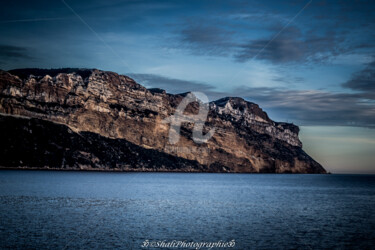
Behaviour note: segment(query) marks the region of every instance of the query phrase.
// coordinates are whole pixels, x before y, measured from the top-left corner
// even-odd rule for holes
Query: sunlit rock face
[[[292,124],[286,123],[278,123],[271,120],[268,116],[258,105],[254,103],[248,102],[241,98],[226,97],[210,103],[210,108],[216,112],[222,119],[228,119],[233,122],[239,123],[243,126],[248,127],[261,134],[267,134],[273,137],[286,142],[294,146],[302,147],[302,144],[298,137],[299,130],[298,126]]]
[[[170,144],[169,139],[170,124],[162,122],[173,114],[181,101],[187,94],[171,95],[160,89],[147,89],[126,76],[110,72],[93,69],[60,69],[52,70],[30,69],[21,69],[7,72],[0,71],[0,112],[20,119],[35,118],[49,122],[40,122],[41,126],[62,125],[77,136],[98,135],[101,139],[95,141],[112,140],[120,140],[125,149],[113,148],[115,144],[105,143],[108,148],[101,147],[113,157],[119,154],[118,161],[108,161],[88,149],[77,148],[82,156],[89,156],[84,165],[78,161],[62,161],[56,168],[121,170],[134,171],[173,171],[248,172],[295,173],[325,173],[324,168],[304,152],[298,136],[299,128],[293,124],[273,122],[258,105],[239,98],[228,97],[208,103],[209,110],[204,129],[205,132],[215,129],[212,137],[206,143],[198,144],[192,140],[193,123],[182,123],[178,144]],[[132,152],[139,150],[149,150],[154,157],[171,157],[169,163],[154,165],[159,160],[151,158],[146,161],[141,157],[128,163],[123,152],[127,152],[126,145],[132,145]],[[192,102],[185,110],[185,114],[197,114],[201,105],[199,102]],[[6,165],[0,161],[0,165],[19,167],[19,163],[10,160]],[[18,120],[12,120],[11,125],[3,129],[17,128]],[[25,159],[20,166],[33,167],[32,163],[27,164]],[[183,162],[174,166],[166,166],[178,162]],[[26,137],[30,140],[38,140],[33,137]],[[4,116],[1,121],[7,122]],[[69,146],[64,144],[63,149]]]

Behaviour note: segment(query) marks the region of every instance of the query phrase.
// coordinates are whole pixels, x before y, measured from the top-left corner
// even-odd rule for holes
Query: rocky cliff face
[[[325,170],[302,150],[302,144],[298,137],[299,128],[293,124],[273,122],[258,105],[239,98],[225,98],[209,103],[209,110],[204,132],[214,128],[216,133],[205,143],[199,145],[192,140],[193,123],[182,123],[180,139],[177,144],[170,144],[168,139],[170,126],[164,120],[174,114],[177,107],[186,94],[172,95],[160,89],[146,89],[128,77],[111,72],[96,70],[65,69],[55,70],[23,69],[6,72],[0,70],[0,113],[4,114],[0,120],[3,125],[2,131],[9,144],[1,143],[2,151],[11,147],[13,151],[0,159],[0,165],[7,167],[47,167],[77,169],[107,169],[145,171],[193,171],[238,172],[313,173],[325,173]],[[44,128],[50,138],[48,142],[39,140],[37,136],[24,135],[25,141],[36,146],[39,150],[34,147],[19,147],[23,139],[13,140],[14,130],[25,131],[34,126]],[[51,151],[49,147],[54,144],[59,145],[59,150],[52,150],[57,158],[53,164],[41,155],[39,164],[25,158],[21,164],[17,156],[17,150],[29,155],[31,151],[38,155]],[[187,106],[186,113],[198,114],[200,105],[197,101]],[[79,146],[79,137],[92,142],[90,146]],[[54,138],[52,128],[61,130],[60,137]],[[64,136],[78,138],[71,141],[61,141]],[[148,152],[138,157],[132,157],[138,152]],[[95,145],[100,145],[101,151],[95,150]],[[79,155],[81,160],[73,157]]]

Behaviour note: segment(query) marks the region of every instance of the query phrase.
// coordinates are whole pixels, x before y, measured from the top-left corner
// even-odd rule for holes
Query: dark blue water
[[[177,240],[214,242],[235,240],[235,249],[269,249],[366,248],[375,248],[375,176],[353,175],[324,175],[214,174],[148,173],[60,172],[36,171],[20,171],[2,170],[0,174],[0,247],[5,248],[42,248],[65,249],[86,248],[107,249],[111,248],[139,249],[145,240],[168,241]]]

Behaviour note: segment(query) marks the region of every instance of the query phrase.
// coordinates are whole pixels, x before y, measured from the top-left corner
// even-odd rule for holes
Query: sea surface
[[[169,242],[174,241],[197,242],[235,242],[233,249],[301,249],[342,248],[375,249],[375,175],[320,175],[258,174],[164,173],[124,173],[90,172],[34,171],[2,170],[0,174],[0,248],[25,249],[114,249],[141,249],[145,242]]]

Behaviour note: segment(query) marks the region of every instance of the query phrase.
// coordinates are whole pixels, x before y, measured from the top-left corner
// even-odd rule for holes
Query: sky
[[[128,75],[145,86],[162,88],[171,93],[179,93],[189,91],[202,91],[212,100],[227,96],[238,96],[259,104],[273,120],[291,122],[301,126],[301,138],[305,150],[332,173],[375,173],[375,14],[375,1],[323,1],[319,0],[255,1],[232,1],[208,0],[172,1],[168,0],[150,1],[137,0],[127,1],[82,1],[62,0],[38,1],[14,0],[2,5],[0,12],[0,68],[4,70],[29,67],[48,68],[74,67],[102,69]]]

